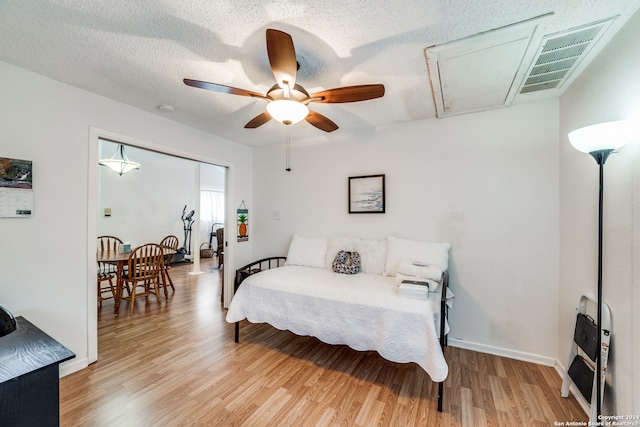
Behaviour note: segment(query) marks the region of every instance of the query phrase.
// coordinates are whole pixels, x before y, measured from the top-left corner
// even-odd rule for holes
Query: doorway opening
[[[178,236],[185,252],[184,261],[193,263],[195,275],[199,266],[199,250],[202,243],[209,242],[211,230],[210,217],[223,224],[231,218],[226,201],[230,198],[233,165],[217,159],[164,146],[99,129],[90,128],[89,167],[88,270],[88,353],[89,363],[96,361],[98,356],[97,329],[97,290],[95,284],[95,263],[96,237],[103,234],[120,236],[133,247],[140,244],[159,241],[168,234]],[[121,175],[97,164],[99,159],[108,158],[117,150],[119,144],[124,144],[128,158],[140,164],[140,169]],[[215,191],[219,193],[222,206],[204,205],[204,209],[216,209],[215,213],[207,213],[201,218],[202,191]],[[181,218],[184,210],[195,211],[189,235],[185,233],[185,225]],[[225,257],[228,264],[232,266],[233,246],[225,244]],[[219,272],[224,276],[229,275],[229,268]],[[231,280],[222,278],[226,288]]]
[[[226,167],[182,158],[137,147],[125,145],[127,156],[141,165],[139,169],[120,175],[105,167],[98,167],[98,235],[118,236],[133,247],[150,242],[159,242],[164,236],[175,235],[180,241],[179,253],[175,261],[191,262],[202,245],[209,245],[212,226],[223,227],[225,220],[225,195]],[[115,151],[122,143],[99,138],[99,154],[102,158]]]

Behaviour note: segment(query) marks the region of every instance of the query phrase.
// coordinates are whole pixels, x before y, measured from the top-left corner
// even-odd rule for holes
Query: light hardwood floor
[[[387,361],[374,352],[359,352],[344,346],[327,345],[312,337],[302,337],[264,325],[242,323],[240,344],[233,341],[233,326],[224,321],[225,311],[221,308],[219,275],[212,261],[202,263],[203,276],[187,275],[192,267],[187,264],[172,268],[171,273],[176,289],[160,306],[154,299],[137,301],[134,315],[129,317],[127,301],[122,304],[120,317],[113,317],[113,301],[104,301],[98,320],[99,360],[86,369],[60,379],[61,426],[407,426],[553,426],[555,421],[588,421],[574,397],[560,398],[561,379],[552,368],[450,347],[445,350],[451,373],[446,380],[443,414],[436,411],[437,386],[416,364],[400,364]]]

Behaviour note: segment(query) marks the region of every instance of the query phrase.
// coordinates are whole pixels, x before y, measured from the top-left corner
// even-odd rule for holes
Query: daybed
[[[447,315],[453,296],[448,287],[448,243],[429,243],[390,237],[380,240],[369,240],[347,237],[306,237],[295,234],[292,240],[287,256],[267,258],[248,264],[236,271],[235,292],[226,317],[227,322],[235,323],[236,332],[235,341],[239,341],[239,321],[245,319],[253,323],[267,323],[281,330],[289,330],[299,335],[315,337],[328,344],[345,344],[358,351],[374,350],[387,360],[403,363],[414,362],[423,368],[435,382],[439,382],[438,411],[442,410],[443,383],[449,371],[443,354],[448,330]],[[360,271],[356,274],[335,273],[331,263],[340,250],[359,253],[361,262]],[[431,273],[438,271],[440,276],[424,279],[428,267]],[[419,279],[420,284],[401,283],[403,279]],[[404,269],[415,268],[415,277],[406,275]]]

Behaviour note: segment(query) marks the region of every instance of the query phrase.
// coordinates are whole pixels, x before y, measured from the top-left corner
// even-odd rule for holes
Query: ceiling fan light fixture
[[[124,152],[124,145],[119,144],[115,154],[109,159],[102,159],[99,161],[99,165],[108,167],[112,170],[117,173],[121,176],[133,170],[140,168],[140,163],[130,161]]]
[[[307,117],[309,113],[309,109],[306,105],[294,100],[286,99],[276,100],[268,103],[266,108],[272,118],[286,125],[298,123]]]
[[[272,119],[286,125],[292,124],[305,120],[311,125],[325,132],[332,132],[338,129],[338,125],[323,115],[308,108],[308,104],[313,102],[326,103],[348,103],[368,100],[382,97],[386,91],[383,84],[369,84],[341,87],[325,90],[311,95],[300,85],[296,82],[297,72],[300,67],[296,54],[291,35],[279,30],[268,28],[266,32],[266,44],[269,63],[276,82],[265,94],[220,84],[184,78],[183,82],[188,86],[223,93],[244,96],[267,101],[266,111],[262,112],[245,124],[244,129],[255,129],[267,123]]]

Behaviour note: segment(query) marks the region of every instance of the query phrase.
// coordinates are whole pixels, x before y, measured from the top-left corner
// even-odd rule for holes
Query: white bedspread
[[[284,266],[254,274],[245,279],[231,302],[226,318],[231,323],[246,319],[253,323],[268,323],[281,330],[289,330],[299,335],[316,337],[326,343],[347,345],[358,351],[374,350],[387,360],[403,363],[414,362],[423,368],[435,382],[442,382],[448,374],[448,368],[438,340],[439,328],[440,293],[432,293],[427,301],[403,298],[398,295],[398,287],[394,285],[394,278],[374,274],[360,273],[353,275],[339,274],[326,269],[296,266]]]

